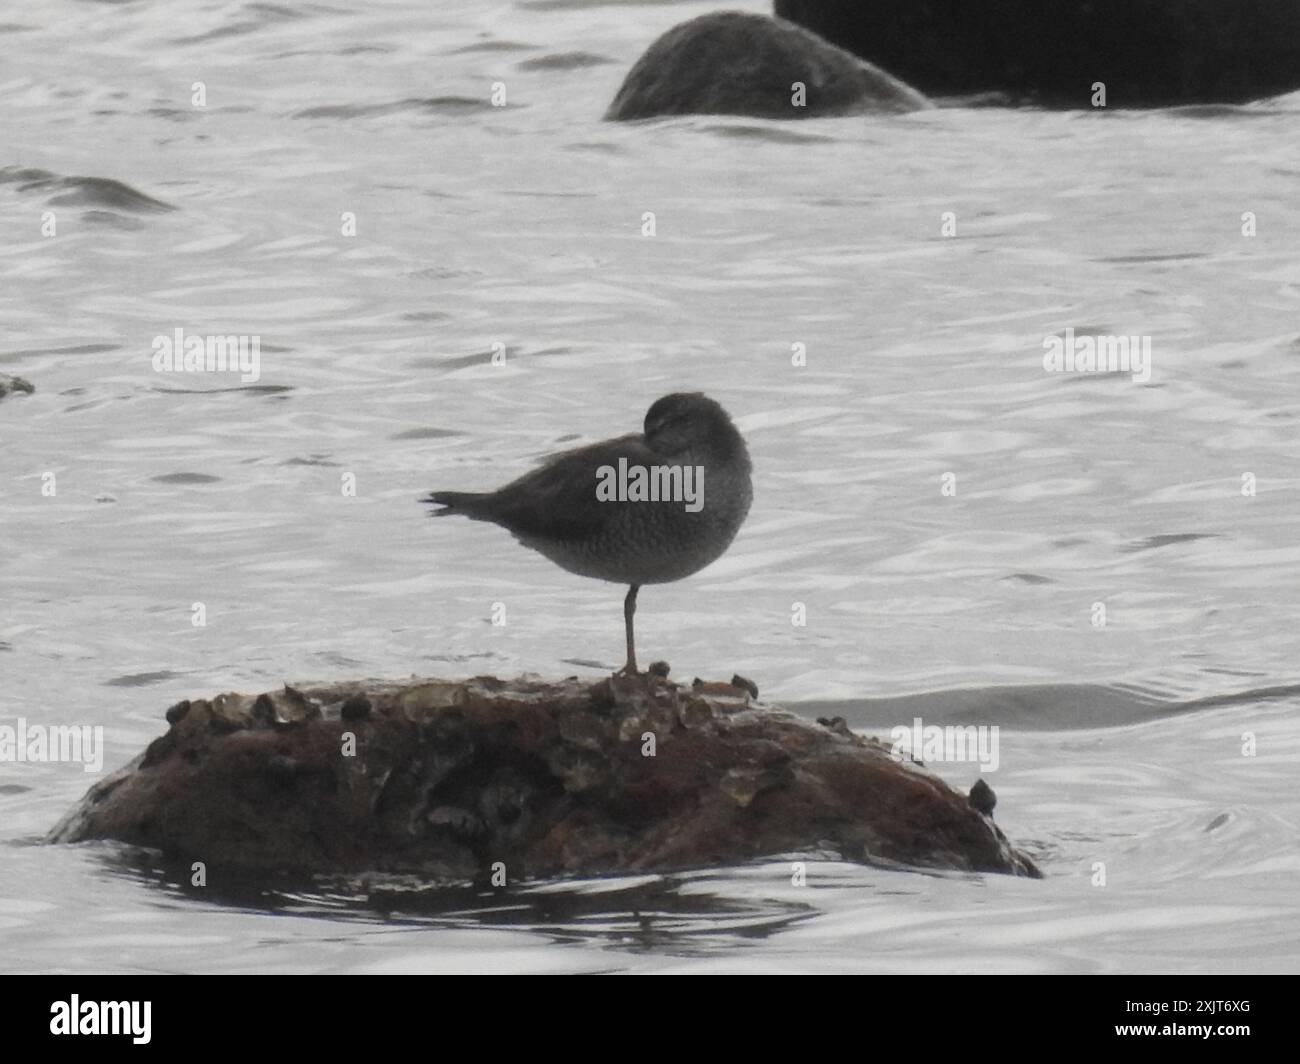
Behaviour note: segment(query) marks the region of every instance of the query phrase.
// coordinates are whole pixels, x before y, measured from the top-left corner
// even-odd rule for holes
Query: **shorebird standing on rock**
[[[442,507],[430,516],[460,515],[501,525],[524,544],[574,574],[630,585],[624,604],[627,660],[622,672],[636,674],[633,619],[640,586],[675,581],[695,573],[717,559],[730,544],[748,512],[752,501],[751,464],[744,440],[720,404],[700,393],[673,393],[656,400],[646,414],[643,434],[631,434],[556,454],[537,469],[490,493],[434,492],[420,501]]]

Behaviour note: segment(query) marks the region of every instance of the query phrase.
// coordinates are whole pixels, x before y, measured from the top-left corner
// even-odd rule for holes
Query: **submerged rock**
[[[34,387],[24,378],[0,374],[0,399],[11,393],[21,393],[30,394],[34,393]]]
[[[1153,107],[1213,103],[1240,103],[1300,89],[1300,2],[1289,0],[1019,0],[776,0],[775,12],[867,60],[879,64],[931,96],[1007,95],[1011,102],[1031,102],[1060,107],[1093,107],[1094,83],[1104,83],[1109,107]]]
[[[828,728],[753,701],[746,690],[722,683],[683,687],[651,673],[589,682],[479,679],[463,682],[349,683],[181,702],[166,713],[171,728],[125,768],[97,783],[48,837],[53,842],[114,839],[230,870],[412,873],[437,882],[661,871],[732,864],[763,856],[830,851],[849,861],[1037,876],[1037,868],[964,796],[925,769],[890,757],[890,746],[843,729]]]
[[[610,119],[625,120],[684,114],[731,114],[770,118],[800,118],[877,112],[892,113],[913,111],[931,106],[924,96],[883,71],[791,23],[757,14],[725,12],[702,16],[676,26],[658,38],[632,68],[605,116]]]

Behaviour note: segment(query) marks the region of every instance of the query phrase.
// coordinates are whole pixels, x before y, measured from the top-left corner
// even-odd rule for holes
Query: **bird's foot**
[[[670,667],[668,663],[663,661],[658,661],[651,663],[644,672],[638,669],[635,661],[631,661],[613,675],[626,677],[641,676],[651,676],[666,679],[670,672]]]

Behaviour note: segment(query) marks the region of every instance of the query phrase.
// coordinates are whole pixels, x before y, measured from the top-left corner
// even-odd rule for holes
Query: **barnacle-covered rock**
[[[824,726],[755,701],[750,682],[682,686],[649,672],[591,682],[490,678],[306,685],[255,695],[233,693],[179,703],[165,713],[170,729],[124,769],[98,783],[50,835],[50,842],[116,839],[221,868],[274,871],[414,874],[430,881],[486,880],[499,869],[513,882],[523,878],[656,871],[724,865],[777,854],[832,851],[852,861],[1037,876],[1033,863],[1011,845],[981,807],[917,764],[892,758],[890,747],[841,727]]]

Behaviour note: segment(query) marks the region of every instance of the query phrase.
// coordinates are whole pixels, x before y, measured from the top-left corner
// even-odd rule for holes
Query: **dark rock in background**
[[[30,394],[34,393],[34,387],[24,379],[19,377],[0,374],[0,399],[9,394]]]
[[[725,12],[702,16],[674,27],[655,41],[632,68],[606,114],[608,119],[627,120],[682,114],[731,114],[770,118],[799,118],[865,113],[899,113],[929,107],[927,99],[883,71],[793,25],[761,15]],[[806,106],[792,105],[796,81],[806,86]]]
[[[1152,107],[1212,103],[1238,103],[1300,90],[1300,3],[1295,0],[775,0],[776,14],[805,26],[834,43],[882,67],[931,96],[957,96],[990,93],[1008,93],[1014,102],[1033,102],[1056,107],[1090,107],[1094,82],[1105,83],[1108,107]]]
[[[52,843],[111,838],[231,871],[414,874],[433,882],[487,880],[499,864],[511,884],[525,878],[672,870],[732,864],[770,855],[831,851],[849,861],[1037,876],[1038,871],[966,797],[915,763],[894,760],[886,744],[755,704],[747,691],[724,683],[685,687],[645,673],[592,683],[478,680],[338,684],[181,702],[166,713],[171,728],[125,768],[99,782],[49,836]]]

